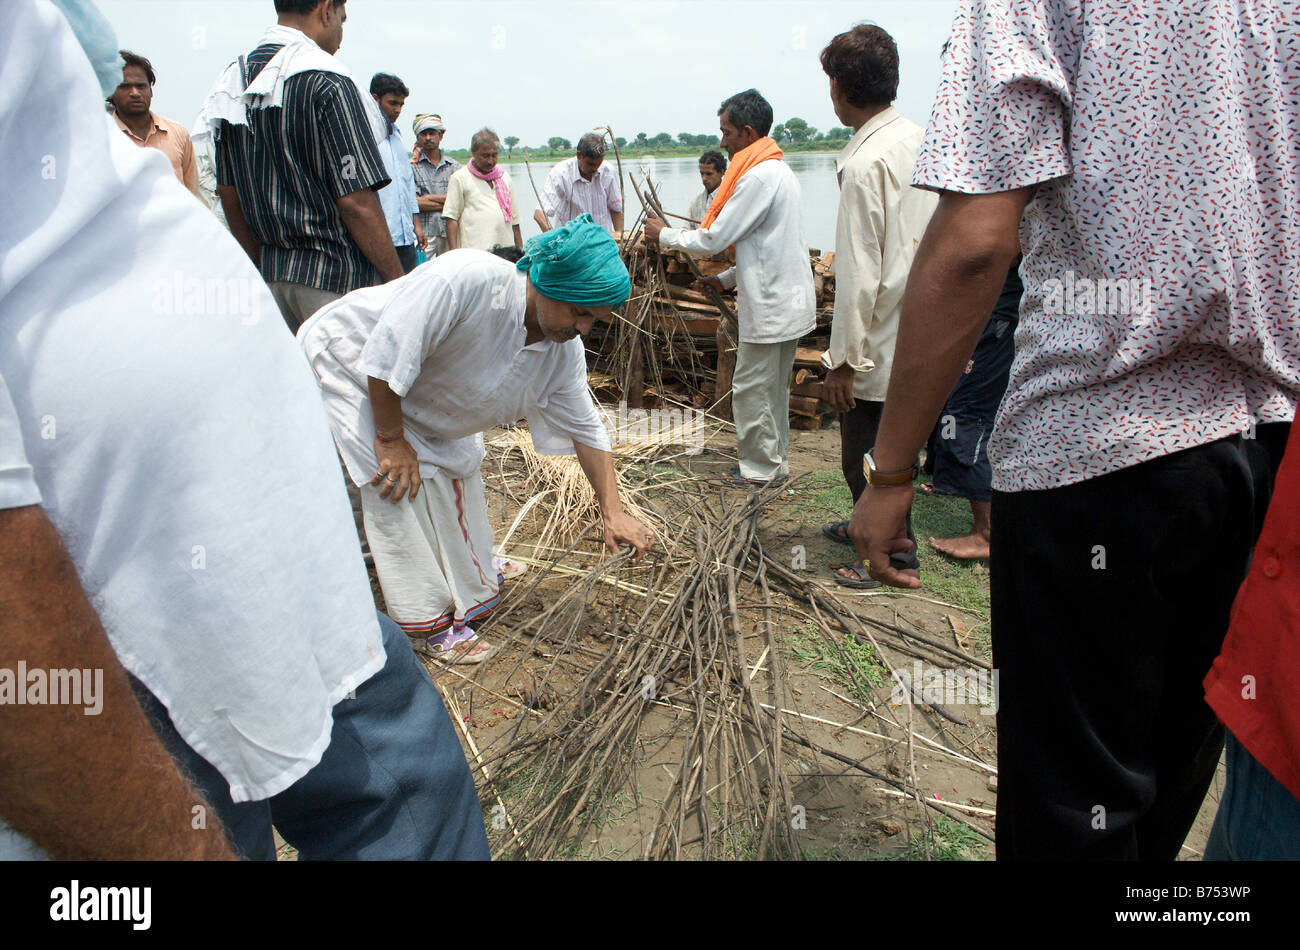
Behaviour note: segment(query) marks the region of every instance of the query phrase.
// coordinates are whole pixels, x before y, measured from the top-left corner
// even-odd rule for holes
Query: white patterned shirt
[[[542,206],[553,228],[557,228],[584,213],[590,213],[595,223],[612,233],[613,229],[612,213],[622,213],[623,205],[617,174],[608,163],[602,163],[590,181],[583,178],[579,169],[578,158],[574,156],[556,165],[548,174],[542,193]]]
[[[1300,211],[1296,133],[1300,120],[1300,4],[1297,0],[1088,0],[963,0],[953,23],[952,41],[913,184],[974,195],[1038,185],[1020,225],[1025,290],[1011,376],[989,447],[996,491],[1024,491],[1068,485],[1250,429],[1253,422],[1291,421],[1300,389]]]

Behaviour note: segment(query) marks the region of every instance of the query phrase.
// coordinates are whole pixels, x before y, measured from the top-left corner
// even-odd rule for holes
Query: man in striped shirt
[[[575,156],[558,164],[550,171],[543,189],[541,209],[534,216],[543,231],[549,230],[542,216],[543,211],[551,227],[558,227],[585,213],[590,213],[595,222],[611,232],[624,230],[623,198],[617,175],[603,163],[606,147],[603,136],[593,132],[583,135],[579,140]]]
[[[315,67],[290,74],[283,81],[279,105],[248,109],[248,125],[221,124],[217,142],[218,189],[230,229],[259,268],[292,331],[324,304],[353,290],[400,277],[403,273],[376,190],[389,183],[364,103],[354,81],[340,64],[336,72]],[[275,0],[280,26],[273,34],[305,38],[331,57],[341,44],[346,0]],[[286,44],[268,41],[254,49],[243,62],[249,84]]]

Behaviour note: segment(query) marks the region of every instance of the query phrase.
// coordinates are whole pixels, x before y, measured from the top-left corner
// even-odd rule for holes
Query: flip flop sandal
[[[848,545],[852,545],[854,541],[847,535],[848,521],[837,521],[822,526],[822,531],[825,536],[834,541]]]
[[[843,565],[833,574],[833,578],[836,584],[853,589],[874,589],[882,586],[881,582],[872,578],[862,564],[857,562],[851,562]],[[856,575],[854,579],[847,578],[838,573],[839,569],[848,569]]]
[[[503,580],[510,580],[519,576],[528,571],[528,564],[512,561],[505,557],[498,555],[494,555],[494,568]]]
[[[481,663],[492,654],[494,649],[490,646],[485,650],[469,653],[469,648],[480,642],[479,638],[471,628],[467,626],[458,629],[454,628],[444,633],[428,637],[427,642],[435,657],[441,661],[455,665]]]

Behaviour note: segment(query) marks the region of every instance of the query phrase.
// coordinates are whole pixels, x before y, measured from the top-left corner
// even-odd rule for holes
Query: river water
[[[835,172],[835,155],[830,153],[815,154],[793,153],[784,158],[795,173],[802,189],[805,233],[810,247],[824,252],[833,250],[837,207],[839,195]],[[630,228],[640,211],[640,204],[633,192],[629,178],[633,172],[641,182],[643,165],[649,172],[666,212],[685,215],[691,200],[703,190],[698,171],[698,159],[691,157],[640,157],[625,151],[623,159],[626,195],[626,223]],[[527,167],[521,162],[502,162],[513,179],[516,201],[520,204],[519,215],[525,239],[541,230],[532,218],[538,204],[528,179]],[[543,188],[546,176],[555,163],[532,163],[532,174],[538,190]],[[606,163],[616,165],[612,149],[606,156]],[[670,220],[669,225],[681,226],[682,222]]]

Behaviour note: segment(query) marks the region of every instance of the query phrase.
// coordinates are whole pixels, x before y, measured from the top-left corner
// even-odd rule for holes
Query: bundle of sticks
[[[778,487],[754,492],[740,505],[699,483],[676,483],[670,491],[643,495],[642,506],[672,505],[657,516],[672,525],[677,542],[671,555],[653,554],[634,565],[626,554],[582,563],[581,537],[562,552],[540,547],[528,561],[536,565],[479,632],[500,644],[497,660],[468,677],[459,672],[448,704],[470,746],[484,813],[492,817],[494,856],[540,860],[575,856],[610,815],[615,800],[624,799],[643,831],[636,858],[802,857],[793,804],[809,794],[806,776],[836,769],[873,780],[915,801],[917,812],[938,811],[988,837],[986,828],[919,791],[914,763],[905,775],[879,770],[815,737],[800,711],[779,637],[794,600],[807,606],[826,645],[844,659],[866,717],[875,716],[880,734],[845,726],[912,755],[914,737],[929,750],[993,773],[993,767],[923,738],[888,708],[875,705],[864,687],[874,676],[845,642],[871,643],[875,666],[893,668],[893,650],[939,665],[972,660],[956,649],[898,625],[861,619],[834,595],[772,558],[760,538],[759,512],[783,491]],[[493,739],[476,744],[470,732],[476,710],[506,701],[518,707],[514,720]],[[646,769],[658,775],[663,767],[670,775],[646,800]]]

